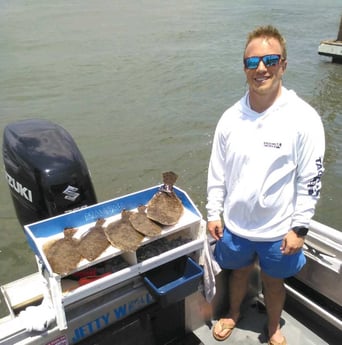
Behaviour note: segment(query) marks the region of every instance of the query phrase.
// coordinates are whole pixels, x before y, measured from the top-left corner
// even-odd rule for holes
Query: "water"
[[[317,55],[319,40],[336,38],[341,12],[341,0],[318,2],[313,0],[277,2],[273,1],[182,0],[166,1],[155,0],[125,1],[114,0],[36,1],[0,0],[0,131],[8,122],[31,118],[44,118],[59,123],[71,133],[90,167],[99,202],[159,184],[162,171],[173,170],[179,174],[178,186],[187,191],[204,215],[207,167],[214,128],[223,111],[240,97],[246,90],[241,58],[247,32],[258,25],[270,23],[277,26],[288,40],[288,68],[284,81],[287,88],[292,88],[320,112],[326,129],[327,141],[326,171],[322,196],[314,219],[342,230],[342,214],[340,210],[342,190],[342,104],[342,66],[330,63],[330,59]],[[4,178],[0,184],[0,285],[37,270],[35,260],[17,220]]]

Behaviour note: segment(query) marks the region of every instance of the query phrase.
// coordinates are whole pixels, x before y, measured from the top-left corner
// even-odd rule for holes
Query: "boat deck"
[[[322,321],[314,320],[313,314],[309,319],[308,316],[309,311],[303,309],[300,317],[301,312],[295,309],[295,301],[289,301],[285,310],[282,315],[282,331],[289,345],[336,345],[341,343],[342,334],[337,330],[332,328],[328,325],[323,324]],[[255,304],[251,304],[245,311],[243,317],[234,330],[231,336],[226,341],[216,341],[212,335],[212,326],[216,323],[214,321],[195,330],[194,333],[199,340],[199,344],[208,345],[213,344],[250,345],[267,344],[266,326],[267,318],[266,314]],[[303,320],[298,319],[305,317],[307,319],[305,327],[303,327]]]

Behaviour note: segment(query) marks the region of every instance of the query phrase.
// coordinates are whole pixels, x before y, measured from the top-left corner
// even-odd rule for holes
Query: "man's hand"
[[[213,238],[216,240],[219,240],[223,235],[223,228],[221,220],[218,220],[214,221],[208,221],[207,226],[208,230]]]
[[[282,244],[280,248],[281,252],[285,255],[289,255],[294,254],[300,251],[302,248],[304,244],[305,237],[298,236],[294,231],[290,230],[285,236],[283,239]]]

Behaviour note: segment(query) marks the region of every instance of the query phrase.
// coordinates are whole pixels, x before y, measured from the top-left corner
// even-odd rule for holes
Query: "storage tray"
[[[75,211],[31,224],[25,226],[24,229],[30,246],[34,252],[40,259],[50,275],[56,275],[54,274],[43,250],[44,243],[53,239],[62,238],[64,228],[73,227],[78,229],[77,233],[81,233],[86,231],[96,223],[97,219],[104,218],[106,221],[105,225],[120,219],[122,210],[136,210],[139,205],[146,205],[156,192],[159,190],[160,186],[154,186],[154,187],[104,202]],[[178,231],[183,228],[187,228],[200,223],[202,217],[198,210],[185,192],[174,186],[174,190],[184,205],[184,213],[176,225],[163,227],[161,234],[156,237],[145,237],[140,246],[143,246],[151,242],[169,235]],[[82,270],[118,255],[123,255],[125,260],[131,265],[137,264],[137,258],[135,253],[130,253],[124,252],[110,245],[99,257],[90,262],[86,259],[82,259],[75,270],[68,272],[68,275],[78,271]]]
[[[148,289],[151,293],[159,302],[162,307],[164,307],[182,300],[187,296],[197,291],[198,286],[204,270],[194,261],[189,257],[183,256],[145,273],[144,281]]]

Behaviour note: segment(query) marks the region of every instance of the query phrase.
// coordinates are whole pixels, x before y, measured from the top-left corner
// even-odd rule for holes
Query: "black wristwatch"
[[[299,236],[302,237],[306,236],[309,230],[309,229],[303,226],[296,226],[291,229]]]

